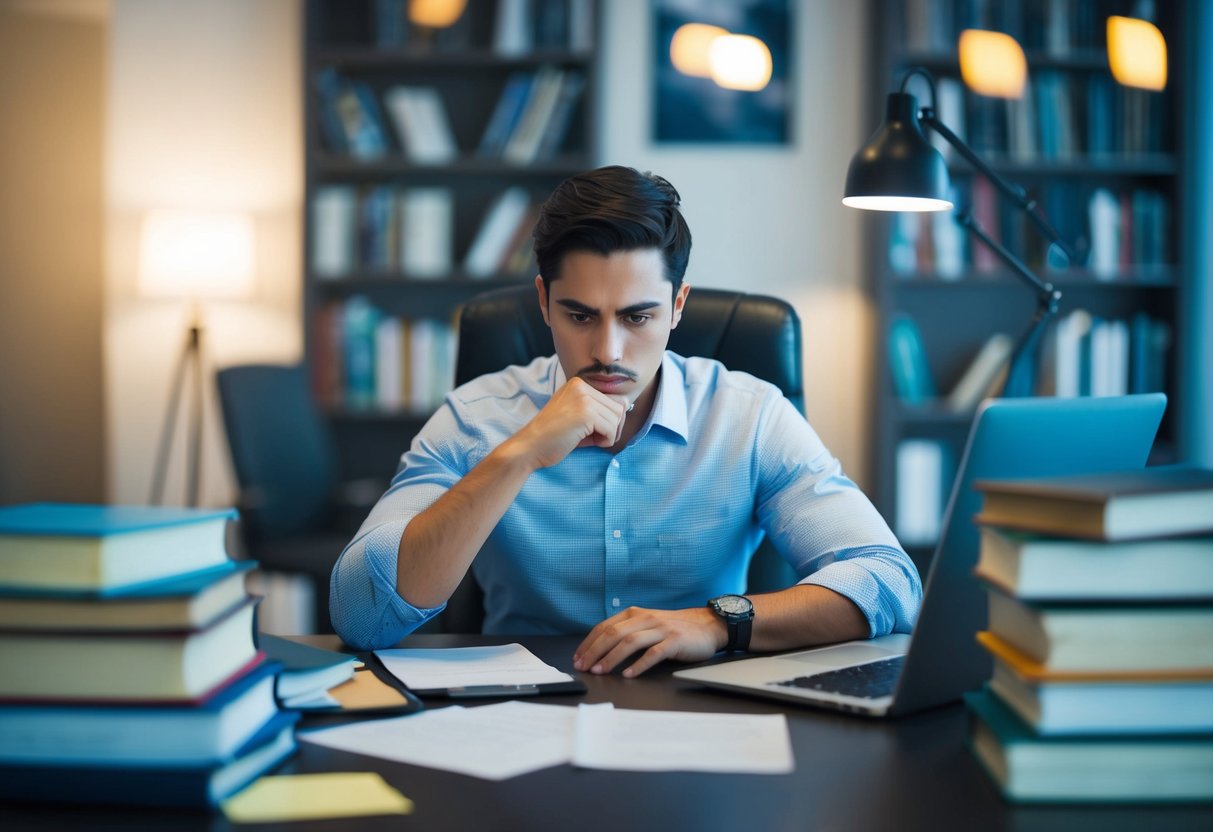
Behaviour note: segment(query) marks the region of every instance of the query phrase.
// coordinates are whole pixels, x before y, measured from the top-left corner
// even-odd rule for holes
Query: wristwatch
[[[752,622],[754,615],[753,605],[750,599],[740,595],[726,594],[711,599],[706,603],[711,610],[726,622],[728,633],[728,639],[724,651],[747,651],[751,640]]]

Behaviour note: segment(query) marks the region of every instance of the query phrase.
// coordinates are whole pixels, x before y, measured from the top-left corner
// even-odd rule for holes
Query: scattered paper
[[[512,701],[471,708],[453,706],[389,720],[365,721],[298,734],[299,740],[351,752],[493,780],[501,780],[568,762],[571,758],[577,710],[570,707]]]
[[[248,787],[222,803],[222,809],[228,820],[237,823],[259,823],[366,816],[410,814],[413,809],[413,802],[385,782],[379,774],[371,772],[350,772],[272,776],[261,777]]]
[[[572,707],[514,701],[470,708],[454,706],[387,720],[365,721],[297,734],[299,740],[355,753],[493,780],[501,780],[568,762],[586,768],[640,771],[690,771],[783,774],[794,770],[794,761],[786,719],[783,715],[748,715],[614,709],[610,704]]]
[[[794,771],[794,761],[786,719],[783,714],[767,715],[727,714],[616,709],[610,704],[580,705],[577,716],[575,749],[572,762],[580,767],[632,771],[685,771],[782,774]]]
[[[483,685],[530,685],[555,683],[572,681],[572,677],[548,665],[519,643],[507,645],[455,648],[421,649],[398,648],[374,651],[387,669],[406,686],[414,690],[425,690]]]

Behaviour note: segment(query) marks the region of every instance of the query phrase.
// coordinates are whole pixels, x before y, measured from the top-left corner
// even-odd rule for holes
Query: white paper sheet
[[[768,715],[724,714],[616,709],[610,704],[578,706],[573,764],[588,768],[636,771],[688,771],[782,774],[794,771],[794,761],[786,719],[782,714]]]
[[[572,680],[571,676],[548,665],[520,644],[457,648],[423,649],[396,648],[374,651],[389,671],[408,687],[417,690],[485,685],[525,685],[567,682]]]
[[[571,707],[512,701],[472,708],[454,706],[393,719],[357,722],[332,728],[298,734],[299,740],[350,752],[455,772],[490,780],[501,780],[567,762],[571,759],[577,711]]]

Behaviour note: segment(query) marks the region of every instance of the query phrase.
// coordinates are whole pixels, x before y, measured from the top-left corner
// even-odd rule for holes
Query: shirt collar
[[[688,440],[688,416],[684,374],[679,363],[672,358],[672,354],[667,350],[663,357],[655,402],[648,424],[661,427],[676,435],[686,444]]]
[[[640,432],[641,436],[647,433],[650,426],[660,426],[681,438],[685,445],[688,440],[688,417],[684,375],[681,367],[672,357],[672,353],[667,350],[663,356],[658,384],[658,388],[650,418]],[[554,367],[549,395],[553,395],[568,379],[557,356],[553,355],[552,360]]]

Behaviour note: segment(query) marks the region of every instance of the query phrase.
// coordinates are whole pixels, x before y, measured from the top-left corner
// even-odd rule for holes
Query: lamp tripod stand
[[[185,490],[186,505],[192,507],[198,506],[201,460],[203,405],[202,324],[197,300],[191,303],[191,315],[186,338],[174,370],[170,396],[160,435],[149,502],[153,505],[162,505],[166,477],[181,402],[186,386],[186,373],[192,371],[191,404],[188,419],[187,456]]]

